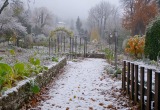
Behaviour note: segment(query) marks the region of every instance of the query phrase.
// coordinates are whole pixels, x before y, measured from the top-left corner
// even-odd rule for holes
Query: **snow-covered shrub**
[[[32,47],[33,41],[33,36],[30,34],[29,34],[25,37],[24,42],[24,46],[25,48],[29,48]]]
[[[110,65],[109,65],[105,67],[105,69],[107,72],[107,74],[114,74],[115,72],[114,68]]]
[[[160,16],[159,16],[156,18],[148,25],[146,33],[146,38],[144,53],[145,51],[145,56],[150,56],[148,57],[152,60],[157,60],[158,53],[160,50],[160,45],[159,47],[160,43]]]
[[[47,37],[43,34],[38,35],[33,37],[34,38],[34,42],[38,42],[47,41]]]
[[[127,44],[128,40],[128,39],[125,39],[122,44],[122,48],[124,51]]]
[[[27,33],[27,29],[26,28],[18,18],[19,17],[17,17],[14,15],[15,13],[13,9],[11,8],[13,7],[9,7],[9,6],[5,8],[5,11],[4,9],[0,17],[0,25],[1,29],[0,30],[1,38],[4,39],[5,42],[7,39],[8,43],[11,43],[12,41],[12,44],[20,46],[19,45],[19,41],[20,39],[25,37]]]
[[[6,8],[2,13],[0,17],[0,24],[1,28],[0,33],[1,31],[2,36],[9,40],[10,38],[11,36],[12,38],[13,33],[17,35],[17,36],[22,35],[24,36],[22,36],[23,38],[26,33],[27,35],[26,27],[25,27],[20,23],[16,17],[13,17],[13,10],[9,9],[11,8]]]
[[[47,37],[43,34],[39,34],[41,35],[33,36],[34,45],[37,46],[41,46],[39,45],[44,46],[48,46],[48,41],[49,37]]]

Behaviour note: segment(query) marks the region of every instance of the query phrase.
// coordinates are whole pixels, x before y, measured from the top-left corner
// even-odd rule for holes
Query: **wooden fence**
[[[139,103],[141,108],[141,110],[160,110],[160,71],[153,71],[152,69],[146,68],[145,67],[132,62],[127,61],[123,61],[122,76],[122,89],[125,90],[130,99],[134,101],[135,103]],[[145,81],[145,76],[147,77],[146,79]],[[154,88],[156,89],[153,89]]]

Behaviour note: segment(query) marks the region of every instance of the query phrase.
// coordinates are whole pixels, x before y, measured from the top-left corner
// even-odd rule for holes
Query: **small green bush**
[[[112,50],[108,48],[107,48],[104,50],[106,58],[107,59],[110,64],[111,62],[114,58],[114,54]]]
[[[53,56],[52,59],[53,62],[58,62],[58,58]]]
[[[145,56],[150,58],[152,60],[157,60],[158,53],[160,50],[160,16],[159,16],[148,25],[146,33],[145,46],[144,50]]]

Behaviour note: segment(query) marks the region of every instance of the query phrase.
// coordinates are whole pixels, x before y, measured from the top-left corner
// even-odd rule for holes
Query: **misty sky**
[[[33,4],[33,7],[46,7],[56,15],[62,18],[69,19],[73,18],[74,19],[78,17],[79,16],[81,17],[79,18],[85,19],[87,18],[89,9],[94,6],[102,0],[35,0],[35,4],[32,3],[30,4]],[[107,1],[114,5],[119,6],[119,0],[104,0],[102,1]]]

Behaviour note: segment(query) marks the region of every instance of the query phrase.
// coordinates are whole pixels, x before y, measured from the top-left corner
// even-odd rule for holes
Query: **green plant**
[[[76,59],[71,60],[74,62],[78,62],[78,60]]]
[[[154,60],[152,60],[148,63],[152,65],[157,65],[157,62]]]
[[[7,87],[3,87],[0,91],[0,97],[3,93],[4,95],[4,93],[8,88]]]
[[[11,66],[7,64],[3,63],[0,63],[0,91],[4,86],[10,88],[11,88],[13,83],[15,80],[14,81],[15,75],[16,74],[14,74]]]
[[[35,54],[33,55],[29,58],[28,62],[18,62],[18,61],[12,66],[8,64],[4,63],[0,63],[0,95],[9,88],[10,88],[16,84],[14,83],[25,78],[27,78],[34,75],[44,71],[48,70],[48,67],[42,66],[41,63],[40,59],[36,58],[37,53],[33,53]],[[35,93],[37,93],[39,91],[39,87],[35,84],[37,83],[33,83],[31,87],[31,90]],[[10,53],[14,58],[15,54],[14,50],[10,50]],[[0,57],[0,60],[4,58],[2,57]]]
[[[32,73],[32,65],[28,63],[16,63],[13,67],[14,73],[18,76],[16,77],[21,79],[22,78],[23,79],[25,77],[29,77]]]
[[[107,65],[105,68],[105,69],[107,72],[107,74],[114,74],[115,72],[114,67],[110,66],[112,65]]]
[[[40,63],[40,59],[32,57],[30,57],[29,60],[30,63],[36,66],[36,65],[40,65],[41,61]]]
[[[46,70],[48,70],[48,68],[44,66],[41,66],[41,64],[40,59],[32,57],[31,58],[30,56],[29,61],[32,65],[33,72],[37,74]]]
[[[16,54],[14,50],[12,49],[9,51],[12,56],[15,56]]]
[[[119,68],[118,67],[115,73],[116,74],[121,74],[122,72],[123,71]]]
[[[52,59],[53,62],[58,62],[58,58],[57,58],[53,56]]]
[[[148,26],[146,31],[145,48],[144,50],[145,56],[150,56],[148,57],[152,60],[157,60],[158,53],[160,50],[160,45],[159,47],[160,43],[160,16],[157,17],[151,22],[150,23]]]
[[[112,50],[108,48],[107,48],[104,50],[106,58],[107,59],[110,64],[111,62],[114,58],[114,54]]]
[[[4,57],[0,57],[0,62],[3,58]]]
[[[36,82],[32,80],[31,79],[30,84],[31,84],[30,91],[35,94],[39,93],[40,92],[40,88]]]

